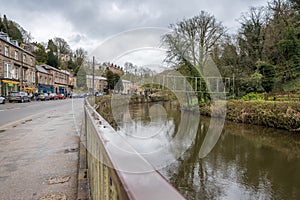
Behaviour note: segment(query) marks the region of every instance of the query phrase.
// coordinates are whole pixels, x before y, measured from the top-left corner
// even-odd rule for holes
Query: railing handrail
[[[90,104],[86,98],[85,100],[85,109],[90,117],[95,128],[97,132],[99,139],[103,145],[105,150],[106,155],[109,157],[109,164],[115,171],[120,181],[122,186],[127,193],[128,199],[141,199],[145,200],[160,199],[170,199],[174,200],[179,199],[185,199],[161,174],[154,169],[152,165],[148,162],[120,135],[114,130],[111,126]],[[116,148],[116,146],[110,143],[113,140],[119,144],[120,144],[125,151]],[[139,173],[139,170],[145,171],[143,173]],[[136,169],[137,173],[133,173]],[[86,149],[89,149],[88,145]]]

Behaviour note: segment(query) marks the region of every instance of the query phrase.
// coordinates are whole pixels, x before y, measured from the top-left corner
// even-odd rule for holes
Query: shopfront
[[[23,84],[23,88],[24,92],[28,93],[29,94],[33,94],[38,92],[38,88],[36,87],[34,83],[32,83],[24,82]]]
[[[54,86],[53,85],[39,84],[38,85],[38,93],[54,93]]]
[[[20,82],[19,81],[7,80],[1,80],[1,96],[8,96],[11,92],[15,91],[19,91],[19,86]]]

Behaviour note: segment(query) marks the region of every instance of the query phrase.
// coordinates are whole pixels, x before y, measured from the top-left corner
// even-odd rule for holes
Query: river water
[[[212,119],[188,112],[181,111],[169,102],[158,104],[148,104],[130,105],[127,112],[119,112],[118,121],[119,131],[162,175],[188,199],[300,199],[300,135],[281,130],[252,125],[238,124],[231,122],[225,122],[223,129],[218,129],[223,125],[217,123],[211,124]],[[214,135],[218,138],[215,145],[210,147],[210,151],[203,154],[203,145],[208,136],[209,141],[216,140],[210,135]],[[221,135],[209,130],[209,126],[221,131]]]

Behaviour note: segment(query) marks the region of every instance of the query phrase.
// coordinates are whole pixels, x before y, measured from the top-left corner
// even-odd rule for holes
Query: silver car
[[[22,102],[20,103],[26,102],[24,101],[30,102],[30,98],[28,97],[27,93],[23,92],[11,92],[11,93],[8,100],[9,100],[9,102],[17,101],[18,102]]]
[[[5,104],[5,100],[6,100],[4,97],[0,96],[0,104]]]

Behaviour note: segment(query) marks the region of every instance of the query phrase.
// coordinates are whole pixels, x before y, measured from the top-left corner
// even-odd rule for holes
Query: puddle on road
[[[24,121],[23,120],[22,124],[26,124],[25,123],[33,121],[32,119],[28,119]]]
[[[69,148],[65,150],[65,154],[66,153],[78,152],[79,148]]]
[[[49,116],[46,118],[58,118],[62,116],[60,116]]]
[[[47,129],[46,132],[49,132],[56,131],[56,129]]]

